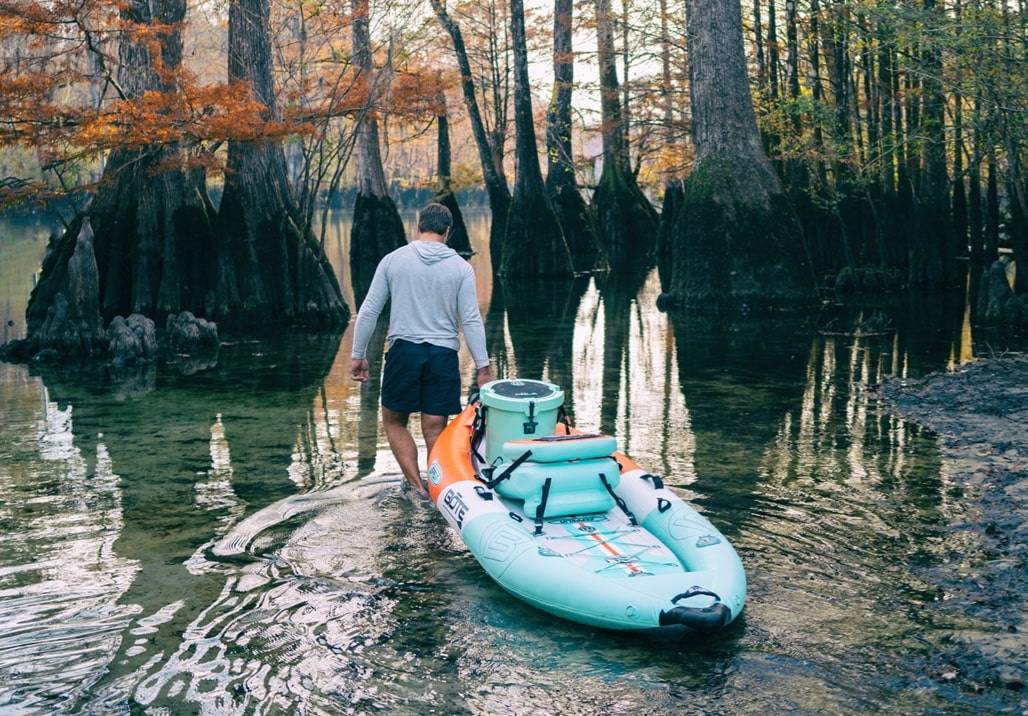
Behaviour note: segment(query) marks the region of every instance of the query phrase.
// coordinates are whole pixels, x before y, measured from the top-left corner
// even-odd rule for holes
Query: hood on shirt
[[[453,249],[442,243],[434,241],[414,240],[408,244],[414,248],[422,262],[427,265],[431,265],[449,257],[457,255]]]

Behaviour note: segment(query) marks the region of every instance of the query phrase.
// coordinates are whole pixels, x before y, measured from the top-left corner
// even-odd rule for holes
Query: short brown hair
[[[433,233],[444,237],[453,224],[453,219],[450,210],[442,204],[433,202],[426,205],[419,211],[418,226],[419,233]]]

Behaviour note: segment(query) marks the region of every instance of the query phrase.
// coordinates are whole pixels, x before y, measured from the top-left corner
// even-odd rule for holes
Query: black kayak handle
[[[696,596],[710,596],[719,602],[721,601],[720,596],[712,591],[703,588],[698,586],[694,586],[684,592],[677,595],[670,600],[674,605],[680,600],[690,598]]]

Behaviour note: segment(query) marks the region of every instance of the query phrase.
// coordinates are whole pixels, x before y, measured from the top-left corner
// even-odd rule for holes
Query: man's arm
[[[368,380],[369,366],[366,357],[367,346],[374,331],[379,317],[390,296],[388,281],[386,274],[388,261],[387,256],[377,266],[367,294],[360,308],[355,322],[352,349],[352,364],[351,371],[353,379],[362,382]]]
[[[487,348],[484,328],[477,300],[474,271],[469,268],[462,280],[459,290],[457,306],[465,341],[472,355],[478,373],[477,382],[480,387],[492,379],[492,375]]]

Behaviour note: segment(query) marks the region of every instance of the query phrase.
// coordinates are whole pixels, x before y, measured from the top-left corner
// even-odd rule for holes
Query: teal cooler
[[[488,464],[499,465],[504,462],[503,443],[513,440],[531,439],[553,435],[555,431],[559,410],[564,401],[564,392],[553,384],[535,380],[497,380],[487,384],[480,389],[480,399],[485,409],[485,457]]]

